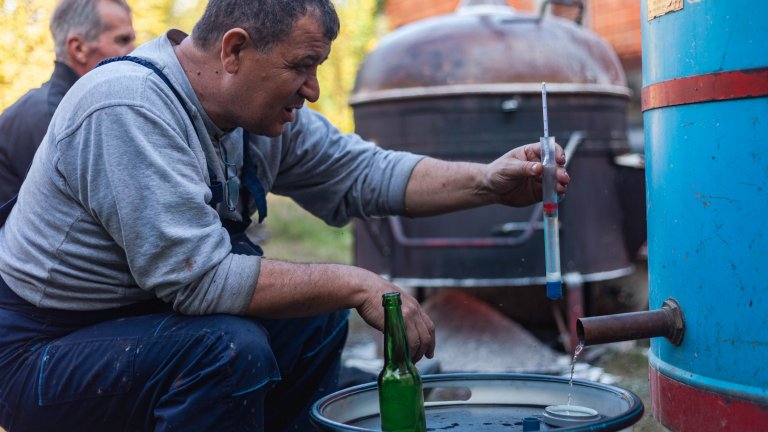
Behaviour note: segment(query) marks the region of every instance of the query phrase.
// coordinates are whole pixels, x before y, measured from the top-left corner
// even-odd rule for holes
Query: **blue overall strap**
[[[245,187],[243,197],[243,205],[244,209],[243,220],[250,220],[250,212],[248,211],[249,195],[255,200],[258,213],[258,223],[261,223],[267,216],[267,210],[266,193],[256,174],[256,168],[250,156],[249,145],[249,132],[243,128],[243,167],[242,182]]]
[[[248,199],[248,193],[254,197],[259,215],[259,224],[266,216],[266,192],[254,173],[255,168],[252,164],[248,152],[248,132],[243,130],[244,157],[243,184],[245,185],[243,197],[243,220],[240,222],[224,219],[220,221],[229,234],[233,253],[237,254],[263,256],[263,249],[251,241],[247,236],[245,231],[251,222],[247,207]],[[152,70],[166,83],[180,103],[194,126],[191,114],[181,96],[164,73],[152,63],[144,59],[131,56],[122,56],[107,59],[100,62],[97,66],[117,61],[130,61],[146,67]],[[207,164],[211,183],[212,198],[210,203],[213,207],[224,200],[223,182],[215,181],[216,177],[211,167]]]
[[[109,58],[100,62],[96,67],[111,63],[118,61],[130,61],[148,68],[157,74],[171,90],[181,105],[193,125],[196,135],[197,131],[194,127],[194,123],[193,118],[184,101],[179,93],[165,74],[153,63],[142,58],[127,55]],[[210,205],[215,207],[215,205],[223,201],[224,196],[223,191],[223,183],[218,181],[214,172],[209,165],[207,165],[210,181],[210,187],[212,194]]]
[[[250,198],[252,197],[255,201],[258,213],[258,222],[261,223],[267,215],[266,193],[262,185],[259,181],[256,175],[255,168],[250,157],[248,144],[249,140],[249,133],[243,129],[243,171],[241,177],[241,192],[242,206],[241,221],[223,219],[222,224],[229,234],[232,247],[232,253],[244,255],[248,255],[263,256],[263,249],[258,245],[252,242],[248,236],[246,231],[251,224],[251,211],[249,210]]]

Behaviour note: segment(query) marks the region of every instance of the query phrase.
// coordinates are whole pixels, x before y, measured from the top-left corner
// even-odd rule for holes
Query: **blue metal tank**
[[[651,309],[659,307],[669,296],[677,300],[685,314],[686,335],[679,347],[662,338],[652,339],[650,352],[652,412],[659,421],[674,431],[768,430],[768,31],[768,1],[740,0],[641,1],[642,5],[643,69],[643,103],[645,132],[650,302]]]

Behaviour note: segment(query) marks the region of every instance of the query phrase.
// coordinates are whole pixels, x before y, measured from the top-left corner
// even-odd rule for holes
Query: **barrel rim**
[[[485,83],[483,84],[471,84],[428,86],[412,87],[367,91],[359,91],[349,96],[349,104],[353,106],[374,102],[407,99],[413,99],[448,96],[516,94],[524,93],[541,94],[541,83]],[[608,84],[574,83],[547,83],[547,93],[552,94],[580,94],[618,96],[628,98],[632,95],[631,89],[625,86]]]
[[[511,278],[432,278],[392,276],[386,273],[381,273],[382,277],[399,286],[410,288],[423,287],[427,288],[440,287],[481,288],[513,286],[523,286],[544,285],[546,281],[546,276],[535,276]],[[596,282],[610,280],[630,275],[636,271],[635,265],[631,265],[614,269],[590,273],[570,272],[563,274],[564,284],[570,284]]]
[[[590,430],[603,430],[607,428],[619,428],[617,430],[630,426],[640,419],[644,412],[644,406],[642,401],[634,392],[617,386],[574,378],[573,383],[578,385],[610,391],[627,399],[630,406],[626,413],[609,420],[604,420],[602,426],[591,425]],[[561,382],[568,383],[569,379],[565,377],[535,374],[499,373],[456,373],[454,374],[441,374],[425,375],[421,378],[423,383],[435,383],[460,380],[467,381],[477,381],[498,380],[514,378],[518,380],[535,381]],[[343,389],[322,397],[313,404],[310,413],[310,419],[317,426],[339,430],[369,432],[369,429],[343,424],[323,417],[320,411],[323,407],[346,396],[368,391],[376,388],[377,382],[372,382]],[[583,430],[583,425],[576,428],[557,429],[565,432]]]

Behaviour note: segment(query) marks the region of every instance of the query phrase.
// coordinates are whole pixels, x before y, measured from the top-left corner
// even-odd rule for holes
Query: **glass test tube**
[[[555,158],[555,142],[554,137],[541,137],[540,141],[542,149],[542,162],[544,170],[542,175],[545,248],[546,282],[547,296],[551,299],[559,299],[562,295],[562,287],[560,265],[560,257],[558,221],[558,199],[556,187],[557,181],[556,176],[557,164]]]

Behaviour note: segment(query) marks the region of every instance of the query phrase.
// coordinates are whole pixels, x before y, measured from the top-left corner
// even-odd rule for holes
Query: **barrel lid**
[[[595,93],[626,96],[630,94],[622,67],[615,52],[595,34],[572,21],[551,15],[537,15],[518,11],[498,0],[464,0],[455,12],[426,19],[403,26],[384,37],[379,44],[365,59],[359,71],[350,100],[352,105],[381,100],[450,95],[483,94],[539,93],[543,82],[547,82],[548,93]]]

